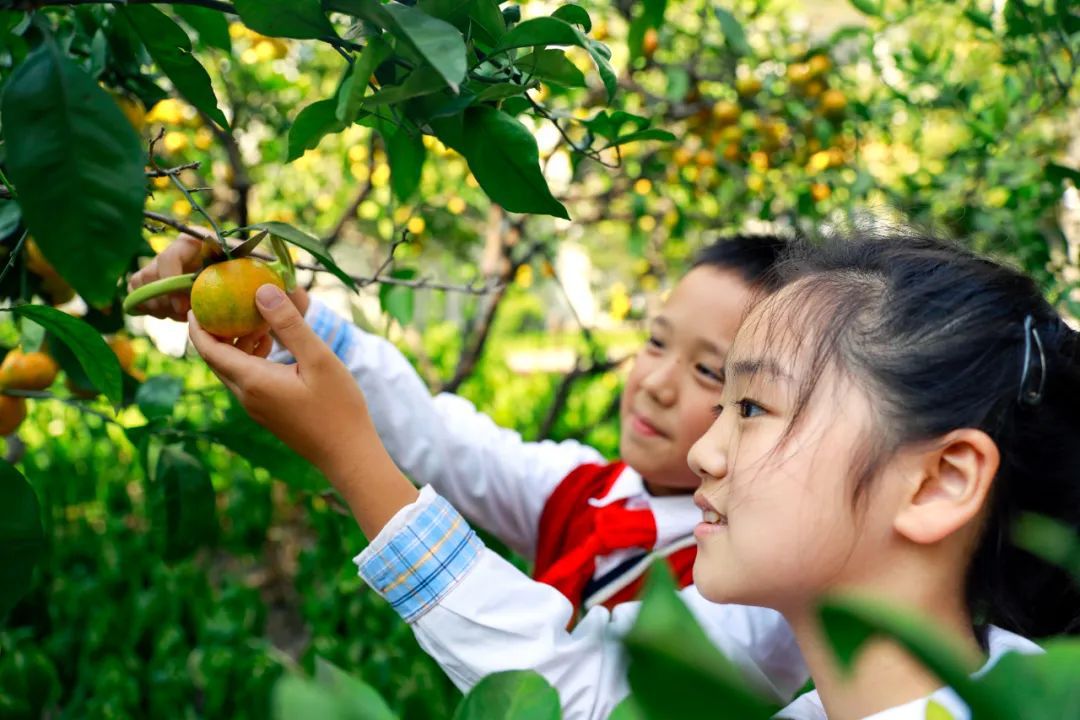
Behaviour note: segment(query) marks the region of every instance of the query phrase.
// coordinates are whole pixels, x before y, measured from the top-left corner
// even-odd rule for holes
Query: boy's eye
[[[664,345],[663,341],[662,341],[654,335],[650,335],[647,341],[647,346],[657,349],[663,349]]]
[[[739,414],[741,418],[752,418],[764,414],[765,410],[759,405],[751,400],[743,399],[736,402],[739,409]]]
[[[708,379],[713,382],[721,383],[723,382],[723,378],[720,372],[702,364],[697,364],[696,369],[699,373]]]

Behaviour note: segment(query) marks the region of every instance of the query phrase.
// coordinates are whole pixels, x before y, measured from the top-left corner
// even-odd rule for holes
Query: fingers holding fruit
[[[181,235],[147,265],[131,276],[129,283],[129,293],[148,284],[172,278],[177,278],[200,269],[206,261],[214,256],[216,247],[202,238],[185,233]],[[190,306],[188,294],[189,285],[178,281],[178,287],[167,294],[156,295],[128,310],[140,314],[148,314],[156,317],[184,321]]]

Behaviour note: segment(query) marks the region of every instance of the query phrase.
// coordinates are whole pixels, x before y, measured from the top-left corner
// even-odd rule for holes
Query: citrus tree
[[[886,206],[1014,261],[1036,276],[1064,311],[1075,314],[1079,240],[1058,223],[1062,194],[1080,184],[1076,158],[1066,151],[1075,123],[1080,17],[1071,3],[857,0],[802,21],[797,4],[775,0],[515,4],[486,0],[260,0],[116,3],[9,0],[0,3],[0,133],[0,292],[9,302],[0,340],[11,349],[0,367],[0,432],[10,437],[0,490],[0,610],[12,632],[0,636],[0,706],[32,716],[58,704],[88,715],[162,714],[188,702],[194,684],[201,714],[265,716],[272,684],[295,657],[258,638],[285,620],[267,611],[268,588],[304,608],[311,652],[357,672],[403,716],[444,717],[455,693],[413,644],[408,629],[340,572],[340,561],[362,543],[313,469],[253,424],[199,365],[136,352],[124,320],[125,277],[182,229],[207,228],[206,268],[157,292],[243,272],[220,286],[242,297],[264,277],[377,292],[378,307],[402,333],[403,347],[434,387],[464,392],[499,421],[535,438],[577,436],[614,451],[619,367],[635,341],[635,322],[699,246],[719,233],[762,228],[786,232],[859,222],[864,212]],[[570,372],[520,378],[496,360],[512,332],[545,327],[545,301],[567,307],[558,256],[570,243],[583,245],[606,278],[604,323],[627,332],[606,335],[594,319],[569,322]],[[249,581],[209,582],[205,548],[252,549],[284,527],[319,536],[317,548],[254,591]],[[291,677],[278,694],[283,708],[330,707],[358,694],[374,709],[384,702],[325,663],[312,681]],[[81,596],[126,602],[78,641],[61,630],[89,622],[80,602],[63,602],[62,576],[90,566]],[[490,712],[491,698],[525,691],[550,713],[551,688],[521,675],[492,680],[460,712]],[[208,313],[230,309],[212,293]]]

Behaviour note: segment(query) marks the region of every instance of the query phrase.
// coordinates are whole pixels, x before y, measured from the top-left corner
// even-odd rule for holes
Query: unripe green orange
[[[262,284],[272,284],[284,290],[284,282],[280,275],[267,263],[251,258],[240,258],[211,265],[199,273],[191,290],[191,306],[197,320],[206,331],[221,339],[232,339],[265,330],[269,327],[256,307],[255,293]]]

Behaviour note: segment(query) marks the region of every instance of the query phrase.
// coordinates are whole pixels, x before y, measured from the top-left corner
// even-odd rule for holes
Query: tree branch
[[[571,390],[578,380],[602,374],[616,368],[624,362],[626,358],[615,360],[594,361],[583,367],[581,363],[582,359],[580,357],[576,360],[574,368],[561,380],[538,432],[538,440],[548,439],[555,424],[568,402]]]

